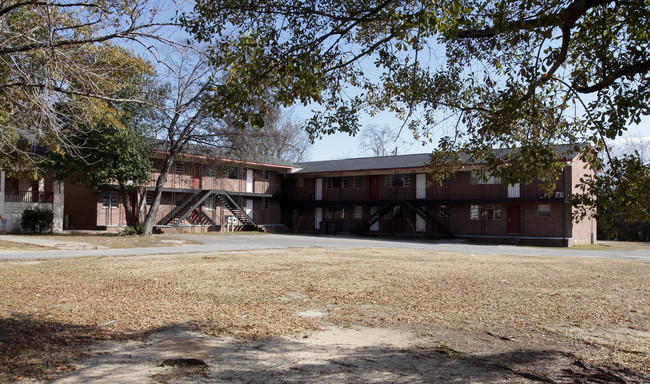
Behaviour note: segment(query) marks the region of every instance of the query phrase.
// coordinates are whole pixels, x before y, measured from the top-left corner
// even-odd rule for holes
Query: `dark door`
[[[195,164],[194,166],[192,184],[193,189],[201,189],[201,168],[199,164]]]
[[[507,210],[507,230],[508,234],[521,234],[521,206],[517,204],[518,205],[508,205]]]
[[[369,196],[370,200],[378,200],[379,198],[381,183],[381,176],[370,176]]]

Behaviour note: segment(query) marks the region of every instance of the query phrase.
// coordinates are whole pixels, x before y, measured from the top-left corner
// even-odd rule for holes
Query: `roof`
[[[222,147],[217,147],[187,143],[180,155],[185,155],[203,157],[215,159],[264,165],[276,167],[289,168],[296,167],[293,163],[262,154],[252,154],[232,151]],[[154,151],[158,151],[167,152],[166,140],[152,140],[151,147]]]
[[[294,172],[299,174],[304,173],[356,172],[365,171],[395,169],[415,169],[427,167],[430,162],[431,153],[423,153],[419,154],[414,154],[390,156],[355,158],[336,160],[317,161],[309,162],[302,162],[294,165],[300,169]],[[572,159],[576,157],[584,144],[574,144],[570,145],[560,145],[556,146],[557,153],[567,159]],[[482,162],[476,160],[469,154],[462,154],[461,160],[463,164],[479,164]],[[517,150],[507,148],[505,149],[495,149],[494,152],[497,156],[506,156]]]

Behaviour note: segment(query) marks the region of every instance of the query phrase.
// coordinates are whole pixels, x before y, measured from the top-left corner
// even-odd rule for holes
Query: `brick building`
[[[565,167],[559,175],[553,195],[545,196],[537,183],[526,185],[506,185],[493,176],[484,181],[476,174],[482,164],[471,164],[468,159],[463,167],[442,184],[434,183],[426,168],[430,154],[422,154],[309,162],[294,164],[276,160],[252,161],[227,159],[216,150],[208,151],[192,147],[178,158],[172,167],[164,187],[156,224],[160,228],[173,228],[178,231],[218,231],[248,229],[283,229],[301,233],[340,233],[409,236],[436,238],[466,238],[480,241],[567,246],[595,242],[596,224],[594,218],[573,223],[567,198],[576,191],[578,181],[584,174],[593,172],[568,145],[564,150]],[[1,185],[4,192],[0,201],[0,215],[11,209],[13,219],[9,230],[19,230],[13,202],[20,199],[20,207],[44,204],[56,211],[55,229],[111,229],[125,224],[124,206],[116,185],[106,186],[100,193],[92,192],[87,186],[67,183],[63,194],[63,184],[44,180],[37,183],[3,178]],[[158,172],[152,172],[152,182],[144,188],[145,203],[150,205]],[[154,151],[152,156],[158,170],[162,168],[163,153]]]
[[[425,166],[429,160],[429,154],[422,154],[297,163],[298,168],[286,176],[283,188],[283,223],[297,232],[346,233],[360,234],[409,235],[444,238],[466,238],[480,241],[569,246],[595,242],[596,224],[595,219],[586,219],[577,223],[573,222],[567,198],[576,191],[576,185],[585,173],[592,172],[570,147],[565,147],[566,166],[559,176],[554,193],[548,197],[540,189],[538,183],[527,185],[505,185],[495,176],[482,181],[477,172],[482,165],[467,163],[448,180],[440,184],[434,183]]]

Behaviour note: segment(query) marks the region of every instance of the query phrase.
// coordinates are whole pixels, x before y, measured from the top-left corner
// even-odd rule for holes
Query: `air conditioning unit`
[[[554,197],[557,198],[562,198],[564,197],[564,193],[562,192],[557,191],[555,192],[554,193]]]

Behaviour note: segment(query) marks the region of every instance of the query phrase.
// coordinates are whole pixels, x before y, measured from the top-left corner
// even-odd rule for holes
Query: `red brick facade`
[[[311,233],[368,233],[373,234],[471,238],[483,241],[504,241],[523,244],[548,244],[563,245],[586,244],[595,240],[596,224],[592,218],[573,223],[567,198],[576,191],[579,179],[592,171],[575,156],[567,160],[566,167],[558,176],[554,193],[547,197],[540,189],[538,182],[519,186],[508,186],[493,178],[483,182],[476,175],[477,166],[468,165],[441,184],[434,182],[418,158],[410,157],[413,166],[401,166],[407,156],[380,158],[385,168],[355,169],[355,159],[322,162],[330,171],[318,170],[317,162],[301,164],[297,166],[218,160],[201,156],[183,156],[173,165],[165,184],[156,222],[163,227],[179,211],[181,206],[205,192],[214,194],[200,201],[194,210],[173,225],[177,230],[200,231],[221,231],[228,228],[229,218],[234,215],[217,196],[226,193],[261,226],[283,226],[296,232]],[[66,187],[65,211],[71,228],[110,228],[125,224],[123,204],[115,186],[109,186],[100,193],[92,193],[86,187],[70,185]],[[146,191],[152,191],[158,173],[154,172]],[[382,214],[375,223],[370,219],[376,211]],[[162,167],[162,159],[154,159],[158,168]],[[370,165],[373,159],[360,159]]]

